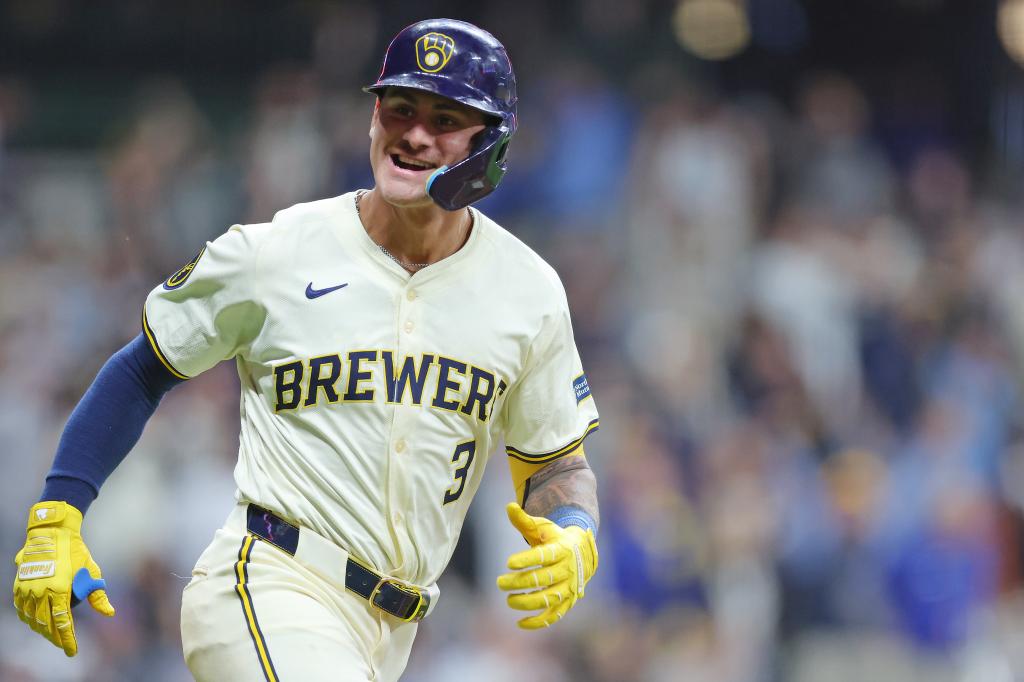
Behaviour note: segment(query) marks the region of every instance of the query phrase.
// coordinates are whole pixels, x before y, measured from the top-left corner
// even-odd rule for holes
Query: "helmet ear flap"
[[[505,123],[500,126],[487,128],[482,133],[478,144],[472,153],[464,160],[450,167],[445,166],[437,170],[431,175],[426,184],[427,193],[436,203],[447,210],[458,210],[490,194],[499,184],[507,169],[505,161],[512,132]]]

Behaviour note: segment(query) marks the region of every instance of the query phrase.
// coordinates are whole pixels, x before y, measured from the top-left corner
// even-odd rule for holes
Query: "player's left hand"
[[[517,625],[524,629],[537,629],[547,627],[558,621],[584,594],[584,587],[596,570],[598,563],[596,546],[592,532],[573,525],[563,528],[546,518],[528,515],[517,503],[511,503],[506,507],[510,521],[531,545],[530,549],[512,555],[506,564],[513,571],[498,577],[497,584],[500,589],[512,592],[506,600],[511,608],[526,611],[541,610],[541,613],[519,620]]]

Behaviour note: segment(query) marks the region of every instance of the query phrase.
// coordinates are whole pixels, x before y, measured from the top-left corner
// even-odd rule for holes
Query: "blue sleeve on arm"
[[[60,500],[68,502],[84,513],[98,494],[99,488],[137,442],[145,425],[166,392],[183,381],[170,373],[155,354],[144,336],[140,334],[108,360],[70,416],[61,437],[52,467],[47,477],[41,500]]]

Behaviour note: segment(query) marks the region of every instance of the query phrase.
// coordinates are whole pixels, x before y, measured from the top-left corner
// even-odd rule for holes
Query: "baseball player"
[[[406,665],[418,623],[438,601],[437,581],[452,553],[493,446],[503,439],[516,491],[507,516],[531,546],[508,559],[510,572],[497,578],[512,608],[533,613],[518,622],[529,629],[553,625],[580,599],[599,561],[594,540],[598,522],[595,481],[581,443],[599,421],[573,338],[566,296],[557,274],[528,247],[469,205],[493,191],[506,171],[506,151],[517,126],[515,77],[505,49],[492,35],[466,22],[438,19],[409,25],[390,42],[379,79],[364,90],[377,96],[368,134],[375,188],[282,209],[268,224],[234,225],[148,295],[142,317],[142,333],[107,362],[67,422],[41,500],[29,510],[26,546],[15,557],[14,604],[22,620],[71,656],[77,652],[72,606],[84,599],[104,615],[114,615],[100,572],[80,534],[83,516],[105,479],[130,450],[165,391],[227,359],[235,359],[241,386],[236,505],[201,556],[183,593],[181,628],[186,663],[198,680],[397,680]]]

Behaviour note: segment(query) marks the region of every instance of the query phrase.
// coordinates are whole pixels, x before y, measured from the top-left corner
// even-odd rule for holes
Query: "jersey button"
[[[406,447],[406,443],[403,438],[396,442],[394,447],[396,452],[401,453],[405,451]]]
[[[411,289],[407,291],[407,295],[406,296],[408,301],[414,301],[417,297],[417,293],[413,290]]]
[[[414,330],[414,325],[412,321],[410,320],[405,322],[404,329],[406,333],[410,333]]]

